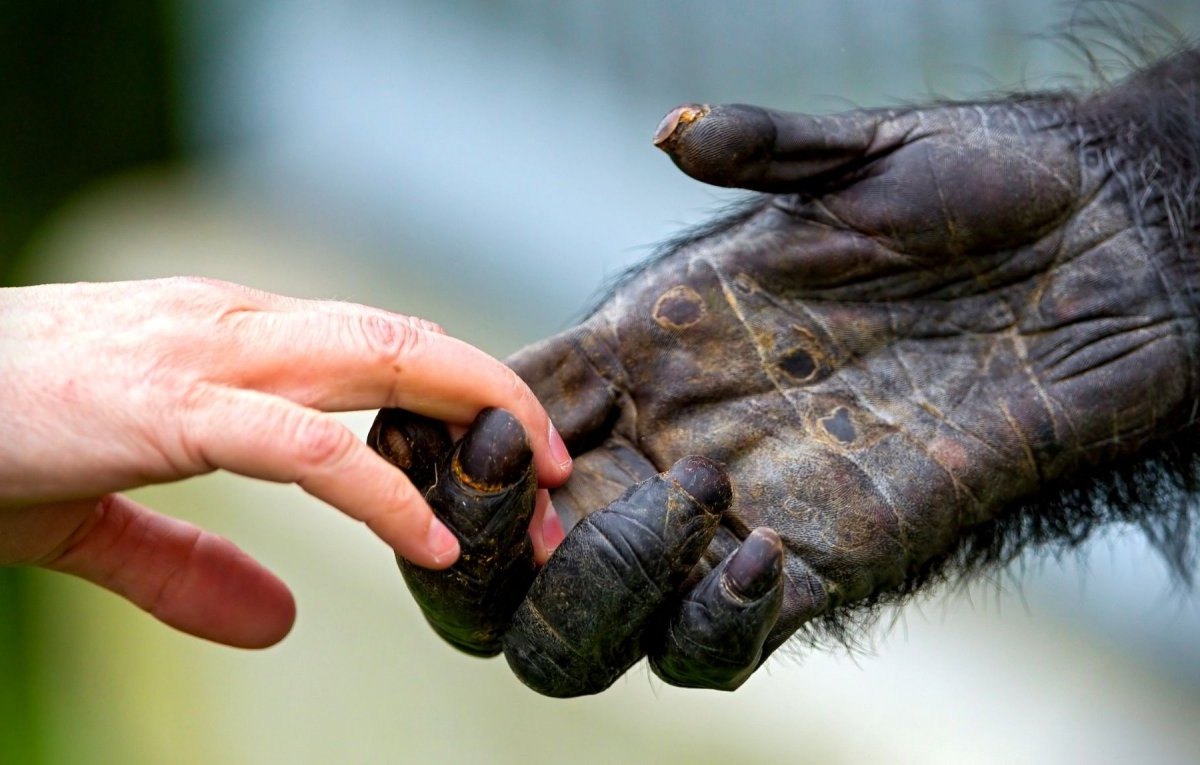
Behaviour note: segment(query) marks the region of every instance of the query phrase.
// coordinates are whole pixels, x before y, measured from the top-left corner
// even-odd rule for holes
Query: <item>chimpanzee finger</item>
[[[680,459],[667,473],[654,476],[633,487],[603,510],[587,516],[570,533],[545,566],[516,613],[503,643],[506,657],[515,674],[531,688],[546,695],[564,697],[596,693],[608,687],[642,656],[642,637],[657,613],[670,603],[716,531],[721,514],[731,503],[731,489],[723,468],[701,456]]]
[[[435,571],[416,566],[401,558],[396,558],[408,587],[434,630],[455,647],[474,655],[491,656],[501,652],[500,639],[512,615],[537,573],[528,528],[533,512],[537,481],[528,440],[517,418],[502,409],[486,409],[477,418],[452,453],[433,463],[428,458],[430,446],[436,446],[439,439],[430,432],[430,422],[412,415],[399,422],[392,415],[376,441],[396,453],[412,455],[407,460],[436,515],[460,538],[461,556],[449,569]]]
[[[577,456],[589,452],[607,438],[619,413],[617,405],[620,391],[606,378],[605,373],[615,377],[620,364],[606,344],[600,341],[588,324],[553,336],[520,351],[505,361],[526,382],[547,411],[572,454]]]
[[[808,189],[825,178],[857,165],[898,145],[899,136],[883,142],[877,135],[878,115],[863,111],[822,117],[782,112],[741,104],[711,106],[692,104],[677,107],[664,117],[654,137],[654,143],[668,154],[680,169],[695,179],[715,185],[775,193],[783,193]]]
[[[389,462],[402,470],[423,496],[436,481],[439,464],[444,460],[452,445],[444,423],[406,410],[395,408],[386,408],[379,411],[367,436],[367,444]]]
[[[736,551],[726,558],[688,593],[672,615],[664,630],[648,648],[650,664],[654,672],[667,682],[677,686],[735,690],[759,666],[764,642],[779,613],[783,594],[783,546],[777,533],[765,526],[753,531]]]

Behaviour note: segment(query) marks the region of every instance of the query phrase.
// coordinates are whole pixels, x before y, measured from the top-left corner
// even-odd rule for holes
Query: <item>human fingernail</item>
[[[564,441],[552,422],[549,427],[549,443],[550,453],[552,458],[564,472],[571,466],[572,460]]]
[[[460,550],[458,539],[445,525],[436,519],[431,523],[427,536],[427,546],[435,561],[438,565],[451,563],[458,557]]]

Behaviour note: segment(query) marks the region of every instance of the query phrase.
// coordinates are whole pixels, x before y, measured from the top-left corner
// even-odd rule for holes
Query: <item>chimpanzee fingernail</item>
[[[781,541],[776,532],[768,527],[761,527],[754,530],[734,553],[727,564],[723,575],[727,585],[737,594],[748,600],[755,600],[766,594],[779,578],[782,570],[783,551]]]
[[[730,505],[732,498],[732,489],[724,469],[717,463],[705,457],[693,455],[681,459],[674,464],[668,473],[668,477],[675,482],[687,493],[707,510],[716,513],[724,512]]]
[[[408,470],[412,468],[414,463],[412,448],[402,432],[396,429],[383,428],[377,439],[377,448],[382,456],[395,466],[403,470]]]
[[[559,466],[564,471],[570,467],[572,459],[563,439],[551,421],[549,428],[548,438],[551,457]]]
[[[679,126],[691,123],[707,114],[709,110],[705,105],[682,105],[670,111],[662,120],[656,130],[653,139],[653,144],[660,147],[672,137]]]
[[[513,415],[503,409],[489,408],[480,413],[460,443],[453,461],[453,467],[462,479],[473,488],[485,492],[497,491],[518,481],[528,468],[532,453],[522,426]]]

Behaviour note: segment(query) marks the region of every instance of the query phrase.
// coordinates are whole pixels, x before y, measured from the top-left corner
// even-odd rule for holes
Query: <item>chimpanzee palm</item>
[[[600,692],[644,654],[666,682],[732,689],[803,624],[910,589],[1021,512],[1023,503],[1168,440],[1198,420],[1197,189],[1200,176],[1200,52],[1177,55],[1104,92],[1086,97],[1057,94],[813,117],[742,106],[684,106],[666,116],[654,141],[696,180],[761,192],[748,205],[630,275],[583,325],[526,349],[510,360],[545,404],[576,456],[575,474],[552,500],[573,531],[539,573],[526,536],[535,491],[524,436],[505,412],[487,412],[454,451],[440,425],[394,410],[381,412],[371,442],[428,489],[429,500],[463,538],[464,559],[446,573],[401,566],[434,628],[458,646],[481,655],[503,651],[520,678],[539,692],[564,696]]]

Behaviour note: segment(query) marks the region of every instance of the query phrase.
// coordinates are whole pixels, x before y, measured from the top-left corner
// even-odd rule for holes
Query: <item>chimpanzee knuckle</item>
[[[731,690],[739,687],[760,663],[764,642],[776,624],[783,600],[782,547],[777,536],[768,530],[756,530],[739,549],[726,558],[690,591],[678,606],[650,649],[652,670],[667,682],[678,686]]]
[[[548,619],[535,602],[527,600],[522,602],[514,615],[512,625],[503,637],[503,649],[508,666],[522,682],[536,692],[547,696],[565,698],[597,693],[605,689],[625,671],[623,667],[613,668],[581,652],[581,647],[560,632],[553,620]]]
[[[626,533],[631,530],[642,531],[634,522],[623,527],[601,522],[612,516],[596,516],[593,550],[597,561],[603,563],[611,572],[613,580],[635,592],[646,590],[648,585],[651,593],[659,588],[655,572],[648,571],[642,559],[655,560],[654,546],[658,543],[657,530],[647,528],[643,534]]]

